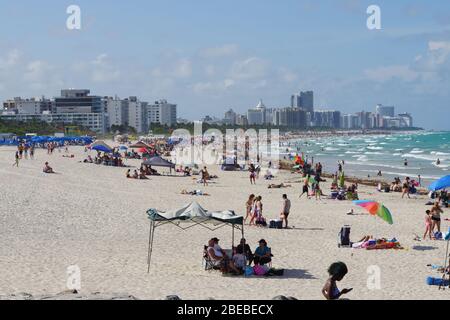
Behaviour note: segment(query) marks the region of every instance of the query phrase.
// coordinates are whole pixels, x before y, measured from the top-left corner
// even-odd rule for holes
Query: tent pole
[[[234,248],[235,238],[235,226],[236,225],[232,224],[232,248]]]

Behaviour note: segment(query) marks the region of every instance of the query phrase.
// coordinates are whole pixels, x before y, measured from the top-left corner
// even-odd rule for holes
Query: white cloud
[[[17,49],[13,49],[7,53],[6,57],[0,57],[0,69],[5,69],[10,68],[18,64],[19,61],[22,55],[22,53]]]
[[[105,83],[113,81],[120,79],[121,72],[110,63],[108,55],[106,53],[102,53],[95,58],[90,64],[92,66],[88,69],[91,69],[91,81],[99,83]]]
[[[233,56],[237,54],[238,50],[238,46],[235,44],[226,44],[222,46],[213,47],[204,49],[200,52],[200,56],[206,58],[217,58]]]
[[[232,67],[231,72],[231,76],[236,79],[246,80],[264,77],[267,74],[269,65],[267,61],[257,57],[253,57],[242,61],[235,62]]]
[[[396,78],[405,81],[410,82],[415,80],[420,76],[416,71],[411,70],[409,66],[401,65],[396,65],[392,66],[381,67],[373,69],[368,69],[364,71],[365,74],[368,79],[378,82],[385,82]]]

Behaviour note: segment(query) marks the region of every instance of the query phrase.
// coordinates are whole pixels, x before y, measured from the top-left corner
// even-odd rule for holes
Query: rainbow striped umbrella
[[[391,225],[393,224],[393,221],[392,216],[388,208],[387,208],[383,205],[379,203],[374,201],[362,200],[353,201],[353,203],[357,205],[366,209],[371,215],[380,217],[382,219]]]

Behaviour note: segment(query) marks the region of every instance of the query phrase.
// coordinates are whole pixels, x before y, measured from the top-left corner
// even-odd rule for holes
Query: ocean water
[[[424,184],[428,183],[450,173],[450,132],[418,132],[416,133],[403,133],[388,135],[363,135],[347,137],[338,136],[334,137],[326,137],[315,139],[305,139],[295,140],[281,145],[281,153],[282,157],[292,154],[304,152],[308,159],[314,158],[314,162],[321,162],[324,166],[325,172],[335,172],[337,168],[337,160],[345,160],[345,172],[349,175],[376,179],[378,171],[381,170],[384,179],[389,180],[395,177],[403,178],[408,176],[415,179],[420,175]],[[406,158],[408,165],[404,165]]]

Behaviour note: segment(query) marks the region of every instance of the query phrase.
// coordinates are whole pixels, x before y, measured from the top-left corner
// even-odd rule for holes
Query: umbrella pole
[[[148,255],[148,273],[150,272],[151,254],[152,254],[153,242],[154,225],[154,221],[151,221],[150,223],[149,238]]]
[[[449,254],[448,256],[450,241],[447,241],[447,245],[445,258],[444,265],[444,271],[442,279],[443,280],[439,287],[439,291],[440,290],[444,287],[444,281],[446,277],[448,264],[449,260]]]

